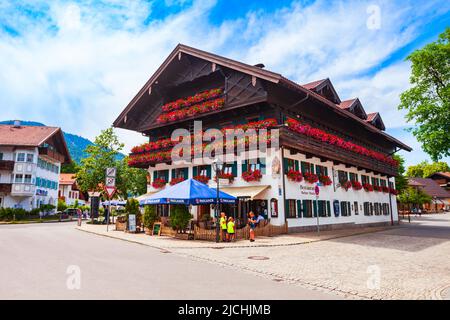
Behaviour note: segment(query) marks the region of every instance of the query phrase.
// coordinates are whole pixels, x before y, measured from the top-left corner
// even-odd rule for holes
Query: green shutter
[[[283,158],[283,165],[284,173],[287,174],[288,170],[288,160],[287,158]]]
[[[294,161],[295,170],[298,171],[299,169],[299,161],[297,160]]]
[[[327,177],[328,175],[328,168],[326,167],[324,167],[324,173]]]
[[[305,162],[302,161],[301,164],[301,172],[304,176],[305,172]]]
[[[310,172],[312,173],[316,172],[314,170],[314,164],[310,164]]]
[[[168,182],[169,178],[169,170],[164,170],[164,177],[166,182]]]
[[[237,177],[237,162],[235,161],[232,165],[232,173],[234,177]]]
[[[285,201],[285,218],[288,218],[289,216],[289,201],[287,198]]]
[[[193,169],[193,177],[197,176],[198,174],[198,166],[194,166]]]
[[[248,160],[243,160],[245,161],[242,161],[241,166],[242,170],[242,173],[246,172],[248,169]]]
[[[297,200],[297,217],[300,218],[302,217],[302,205],[301,200]]]
[[[153,173],[153,180],[154,182],[157,178],[157,173],[156,169]]]
[[[259,159],[260,163],[261,172],[263,175],[266,174],[266,162],[264,158],[263,159]]]
[[[317,217],[318,214],[317,201],[314,201],[313,199],[313,209],[314,217]]]
[[[347,202],[348,214],[348,216],[351,216],[351,206],[350,202]]]
[[[303,200],[302,203],[302,207],[303,217],[307,217],[308,211],[308,209],[307,200]]]
[[[206,166],[207,175],[210,179],[212,177],[211,172],[211,165],[207,165],[209,166]]]
[[[331,215],[331,208],[330,201],[327,201],[327,214],[329,218]]]
[[[189,175],[188,174],[188,168],[187,167],[182,169],[183,171],[183,177],[186,179],[188,179]]]

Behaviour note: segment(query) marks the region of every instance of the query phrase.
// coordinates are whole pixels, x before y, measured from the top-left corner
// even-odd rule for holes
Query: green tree
[[[399,201],[403,204],[408,206],[419,207],[426,203],[427,203],[431,202],[432,198],[427,194],[422,191],[422,190],[411,187],[407,187],[398,197]]]
[[[171,205],[170,212],[170,223],[173,229],[182,232],[186,229],[188,225],[190,220],[192,219],[192,215],[190,214],[187,206],[185,205],[179,204],[181,205]]]
[[[147,205],[144,210],[143,221],[144,227],[149,228],[147,229],[152,229],[155,222],[159,220],[159,218],[156,211],[156,206],[154,205]]]
[[[407,187],[407,183],[408,183],[407,179],[405,176],[405,168],[404,163],[405,161],[403,157],[399,155],[394,155],[393,158],[398,161],[399,165],[397,171],[398,169],[398,174],[395,178],[395,188],[399,193]]]
[[[406,174],[406,176],[411,177],[419,177],[424,178],[428,177],[437,172],[446,172],[450,171],[450,168],[446,162],[437,162],[431,163],[431,164],[426,161],[424,161],[416,165],[408,167]]]
[[[57,207],[57,211],[61,211],[61,212],[67,209],[68,206],[67,205],[64,200],[60,199],[58,199]]]
[[[77,173],[78,169],[78,165],[73,161],[69,162],[71,163],[66,164],[62,164],[61,169],[61,173]]]
[[[116,181],[118,190],[121,195],[126,199],[127,199],[129,195],[134,196],[140,195],[146,193],[147,189],[147,176],[148,172],[146,170],[138,168],[133,168],[128,166],[128,157],[126,157],[122,160],[118,161],[117,168],[117,177]]]
[[[422,48],[415,51],[406,58],[412,63],[412,72],[410,78],[411,88],[401,94],[401,102],[398,108],[407,110],[406,120],[415,124],[411,131],[417,139],[422,145],[423,150],[429,154],[434,162],[445,156],[450,156],[450,52],[450,28],[447,28],[439,37],[437,41],[431,43]]]

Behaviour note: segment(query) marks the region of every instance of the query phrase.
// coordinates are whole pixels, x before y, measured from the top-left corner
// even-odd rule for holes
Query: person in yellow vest
[[[235,237],[235,226],[234,219],[233,217],[229,217],[227,225],[227,238],[228,242],[234,241]]]
[[[220,217],[220,227],[221,229],[222,241],[225,242],[227,241],[227,218],[224,212],[221,212]]]

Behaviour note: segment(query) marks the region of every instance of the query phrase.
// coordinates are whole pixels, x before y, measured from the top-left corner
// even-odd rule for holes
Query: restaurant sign
[[[313,186],[309,187],[311,186],[304,186],[300,185],[300,190],[301,194],[306,195],[314,195],[312,196],[316,195],[315,191],[315,187]]]

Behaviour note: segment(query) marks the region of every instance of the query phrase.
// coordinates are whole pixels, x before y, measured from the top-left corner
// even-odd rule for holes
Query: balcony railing
[[[20,196],[31,196],[35,194],[35,192],[36,188],[34,184],[28,183],[13,183],[12,186],[11,195]]]
[[[0,193],[11,193],[12,188],[12,184],[10,183],[0,183]]]
[[[0,170],[12,171],[14,168],[14,161],[6,160],[0,160]]]
[[[50,158],[51,159],[62,163],[65,161],[65,157],[61,154],[56,151],[51,149],[48,147],[39,147],[39,155]]]

